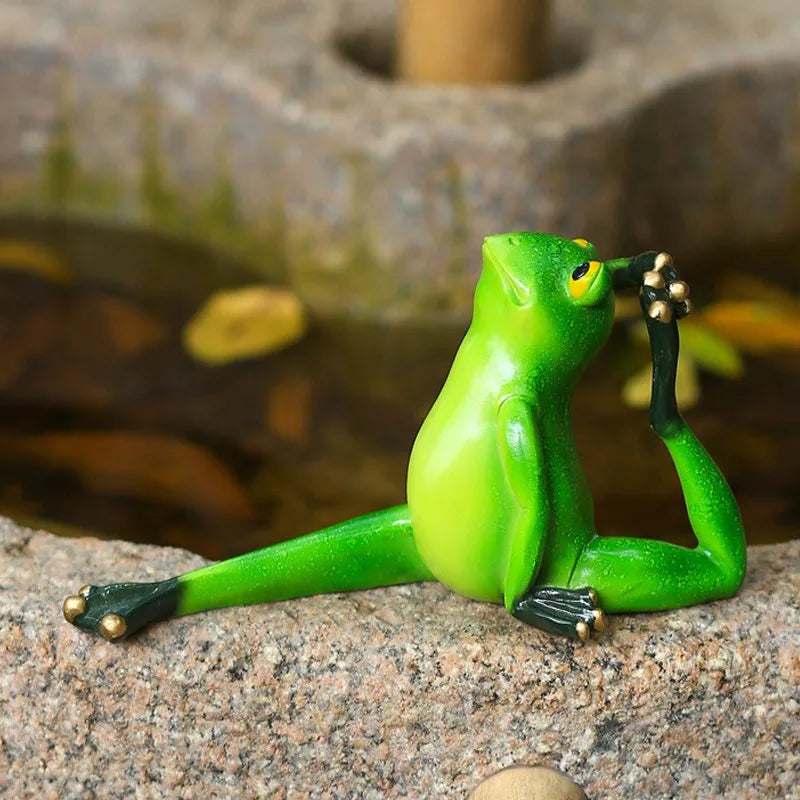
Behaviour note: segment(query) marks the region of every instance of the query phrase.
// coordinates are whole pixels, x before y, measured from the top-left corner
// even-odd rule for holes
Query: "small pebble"
[[[583,790],[565,775],[557,770],[541,766],[512,766],[497,772],[479,785],[471,797],[471,800],[588,800]]]

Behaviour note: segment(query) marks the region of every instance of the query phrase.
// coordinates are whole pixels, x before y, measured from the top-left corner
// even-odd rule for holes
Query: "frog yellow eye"
[[[581,247],[585,249],[589,247],[589,243],[586,239],[580,238],[576,238],[571,240],[577,244]]]
[[[571,277],[573,281],[577,281],[581,278],[585,276],[589,270],[590,266],[589,262],[585,262],[574,270]]]
[[[600,261],[588,261],[581,264],[573,270],[570,278],[569,285],[570,295],[575,299],[580,299],[586,292],[592,284],[601,267]]]

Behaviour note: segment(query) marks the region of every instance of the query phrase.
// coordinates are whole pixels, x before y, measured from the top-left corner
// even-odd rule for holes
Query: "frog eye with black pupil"
[[[602,269],[602,265],[600,261],[593,260],[582,263],[572,271],[569,282],[569,293],[574,300],[580,300],[586,296],[592,286],[595,285],[595,280]]]
[[[589,270],[590,266],[589,262],[584,262],[575,269],[572,274],[572,280],[576,281],[583,277]]]

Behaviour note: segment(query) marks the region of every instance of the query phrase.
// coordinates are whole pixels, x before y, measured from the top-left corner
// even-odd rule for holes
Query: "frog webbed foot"
[[[119,641],[151,622],[173,616],[176,608],[179,594],[179,585],[176,579],[152,583],[120,583],[103,586],[83,586],[77,594],[68,596],[64,601],[62,609],[65,619],[72,624],[84,630],[101,634],[109,642]]]
[[[516,601],[512,610],[513,616],[529,625],[551,633],[559,634],[583,641],[588,639],[592,631],[603,632],[607,624],[605,613],[598,605],[598,596],[591,588],[569,589],[553,587],[539,587],[532,589]]]

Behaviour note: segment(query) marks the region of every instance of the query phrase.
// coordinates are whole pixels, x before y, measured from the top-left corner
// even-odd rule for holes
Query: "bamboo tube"
[[[403,0],[398,27],[397,60],[399,78],[419,83],[461,83],[465,84],[514,83],[529,81],[541,74],[544,62],[544,48],[549,0]]]

